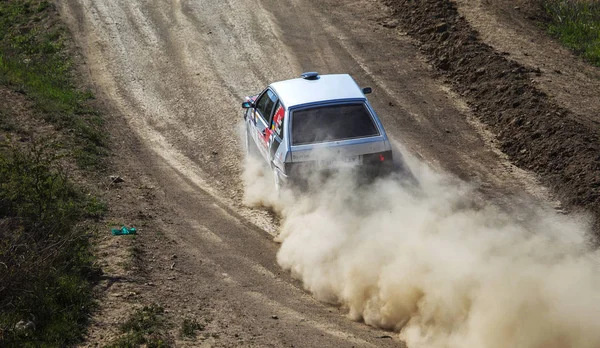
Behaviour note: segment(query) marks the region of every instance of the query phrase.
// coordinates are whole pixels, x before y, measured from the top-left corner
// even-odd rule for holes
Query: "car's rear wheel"
[[[273,168],[274,185],[275,187],[276,192],[281,192],[282,184],[279,174],[276,168]]]

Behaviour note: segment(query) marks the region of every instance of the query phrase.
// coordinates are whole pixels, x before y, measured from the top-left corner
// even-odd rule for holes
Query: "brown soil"
[[[374,85],[375,92],[370,99],[381,116],[389,134],[426,162],[487,188],[487,195],[495,198],[524,191],[534,195],[538,187],[518,173],[469,120],[474,114],[497,135],[502,148],[519,166],[537,171],[567,203],[600,212],[597,124],[563,107],[532,81],[547,73],[509,59],[515,54],[499,53],[485,43],[449,1],[384,1],[388,7],[377,1],[260,1],[261,7],[245,1],[210,2],[160,2],[150,7],[139,1],[123,2],[72,0],[63,3],[62,11],[83,53],[91,82],[109,115],[115,153],[111,172],[103,173],[111,209],[99,250],[106,273],[98,288],[103,293],[101,309],[94,319],[86,345],[100,345],[111,341],[133,308],[152,303],[163,305],[171,324],[170,339],[178,345],[235,346],[402,346],[401,341],[389,339],[389,333],[347,320],[343,309],[318,302],[276,264],[277,244],[271,241],[276,228],[264,213],[241,205],[241,155],[231,131],[240,118],[238,106],[240,99],[275,80],[293,77],[302,71],[349,72],[362,84]],[[177,339],[177,327],[186,316],[205,324],[207,334],[189,342]],[[121,224],[134,225],[140,229],[136,239],[109,236],[109,228]],[[414,40],[395,30],[399,21],[409,32],[438,71],[433,74],[413,45]],[[109,186],[109,174],[121,175],[126,182]],[[439,77],[446,79],[458,93],[450,93],[440,85]],[[463,108],[462,96],[472,108]]]
[[[459,12],[455,3],[445,0],[431,0],[419,1],[398,0],[385,2],[394,10],[393,17],[398,19],[409,30],[409,34],[418,40],[420,48],[439,72],[468,103],[477,117],[495,133],[502,149],[514,163],[521,167],[538,173],[546,184],[553,189],[567,206],[588,209],[596,215],[600,215],[600,122],[591,115],[577,114],[560,105],[539,88],[535,79],[543,74],[539,67],[525,66],[512,59],[510,53],[498,51],[480,40],[480,36]],[[528,11],[535,11],[536,6],[529,4]],[[531,20],[542,17],[529,14]]]

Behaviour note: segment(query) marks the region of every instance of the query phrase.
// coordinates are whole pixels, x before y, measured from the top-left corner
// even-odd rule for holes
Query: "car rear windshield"
[[[364,104],[360,103],[352,104],[336,105],[316,107],[298,110],[293,112],[292,117],[292,144],[297,145],[317,143],[332,141],[344,140],[378,135],[379,133],[369,113]]]

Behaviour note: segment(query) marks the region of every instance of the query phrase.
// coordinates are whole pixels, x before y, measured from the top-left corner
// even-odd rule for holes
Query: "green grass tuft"
[[[164,311],[162,307],[153,304],[149,306],[145,306],[133,313],[131,317],[121,326],[121,332],[124,334],[106,347],[109,348],[129,348],[138,347],[141,345],[148,347],[161,348],[170,346],[163,331],[165,325],[163,317]]]
[[[600,67],[600,2],[589,0],[544,0],[544,7],[551,19],[550,23],[548,27],[550,33],[558,38],[566,46],[582,56],[591,63]]]

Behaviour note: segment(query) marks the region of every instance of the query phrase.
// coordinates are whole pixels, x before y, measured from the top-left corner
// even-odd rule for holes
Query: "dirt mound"
[[[389,0],[385,2],[393,11],[392,16],[400,22],[419,43],[421,49],[436,68],[468,102],[479,119],[490,127],[497,137],[501,148],[517,166],[537,172],[547,186],[551,186],[564,204],[572,208],[582,208],[592,211],[596,216],[600,216],[600,133],[598,125],[561,107],[536,87],[532,77],[541,74],[539,68],[525,67],[508,58],[508,53],[496,51],[479,40],[478,33],[472,29],[464,17],[460,16],[454,3],[446,0]],[[595,231],[599,233],[600,225],[597,221]]]

